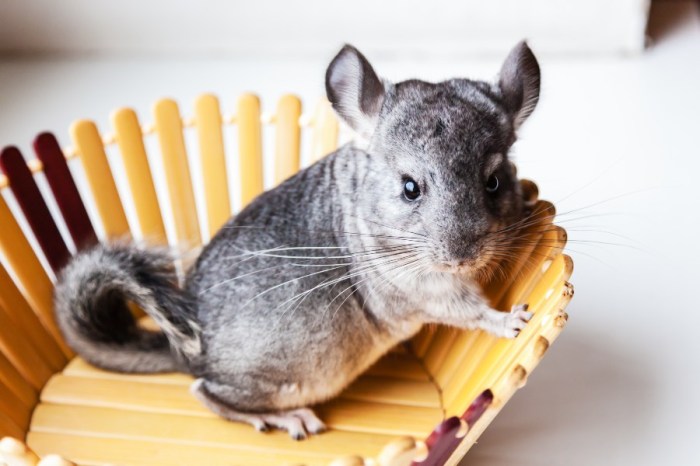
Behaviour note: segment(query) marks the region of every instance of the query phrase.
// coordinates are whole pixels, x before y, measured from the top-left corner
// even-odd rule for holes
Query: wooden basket
[[[96,230],[111,238],[133,236],[196,246],[207,240],[202,232],[215,232],[232,213],[228,184],[236,187],[242,205],[263,191],[263,128],[270,124],[274,129],[274,181],[279,182],[299,169],[303,146],[308,148],[307,161],[313,161],[336,148],[339,126],[327,102],[321,102],[310,117],[301,116],[301,100],[288,94],[280,99],[274,116],[261,114],[259,98],[248,93],[239,98],[234,116],[223,115],[216,97],[204,94],[195,101],[195,117],[183,120],[173,100],[160,100],[153,106],[153,125],[142,126],[133,110],[123,107],[112,114],[112,134],[103,137],[93,122],[80,119],[70,129],[73,147],[62,151],[54,135],[42,133],[33,141],[37,159],[26,162],[16,147],[4,148],[0,160],[5,176],[0,176],[0,250],[0,438],[0,458],[10,465],[59,464],[176,464],[199,465],[235,464],[378,465],[423,465],[456,464],[536,366],[568,320],[564,310],[574,291],[567,281],[572,271],[572,260],[562,253],[566,232],[552,225],[554,206],[541,200],[533,203],[535,221],[518,259],[509,265],[500,281],[484,284],[487,294],[497,308],[508,309],[514,303],[528,302],[535,317],[516,340],[499,339],[479,331],[460,331],[448,328],[424,328],[415,339],[385,357],[338,398],[317,408],[331,431],[302,442],[293,442],[285,432],[258,433],[248,426],[221,420],[201,406],[188,392],[188,375],[123,375],[95,369],[73,354],[59,334],[52,312],[53,275],[70,258],[70,241],[79,249],[97,242]],[[168,193],[157,191],[145,149],[157,140]],[[224,140],[231,132],[238,141],[238,177],[228,176]],[[63,238],[46,202],[56,205],[69,235]],[[189,168],[201,170],[203,193],[195,192]],[[127,181],[120,191],[111,171],[118,166]],[[168,205],[172,216],[169,239],[161,209]],[[68,164],[87,179],[77,187]],[[201,229],[196,199],[204,206],[206,223]],[[188,158],[186,141],[197,141],[198,150]],[[131,227],[123,203],[135,209]],[[97,213],[91,218],[83,202],[93,206]],[[300,145],[302,133],[310,138],[310,144]]]

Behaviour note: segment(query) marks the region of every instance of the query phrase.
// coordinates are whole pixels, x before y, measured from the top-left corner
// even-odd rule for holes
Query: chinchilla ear
[[[525,41],[521,41],[512,49],[501,68],[498,84],[506,110],[511,114],[515,130],[521,125],[534,110],[539,99],[540,87],[540,70],[537,60]]]
[[[385,96],[385,88],[383,83],[377,75],[368,61],[357,49],[350,45],[345,45],[332,61],[327,69],[325,81],[327,96],[337,114],[352,128],[360,135],[366,139],[370,138],[374,131]]]

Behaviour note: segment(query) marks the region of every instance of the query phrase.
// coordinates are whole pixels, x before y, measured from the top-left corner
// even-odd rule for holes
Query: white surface
[[[542,60],[543,90],[539,107],[524,128],[514,153],[522,174],[537,180],[544,198],[555,201],[560,212],[583,209],[559,218],[571,234],[570,251],[575,260],[576,295],[569,309],[569,326],[523,390],[519,392],[470,453],[468,464],[481,466],[510,465],[700,465],[697,442],[700,401],[700,312],[696,305],[700,262],[698,236],[700,204],[697,179],[700,168],[700,25],[697,18],[640,57],[627,59]],[[236,95],[246,89],[259,90],[268,111],[281,93],[294,89],[309,103],[322,92],[323,61],[183,60],[154,61],[124,60],[79,61],[0,62],[0,144],[17,143],[29,154],[29,142],[37,129],[54,128],[65,145],[69,121],[76,117],[95,118],[105,129],[109,111],[117,105],[134,105],[148,122],[149,103],[161,95],[178,98],[185,113],[192,114],[191,100],[202,90],[219,93],[229,111]],[[407,78],[416,75],[429,79],[458,75],[488,78],[498,70],[498,61],[393,61],[376,59],[376,70],[391,78]],[[590,243],[586,241],[622,243],[628,246]],[[582,230],[604,230],[615,235]]]
[[[447,57],[504,52],[515,41],[527,36],[544,53],[622,53],[639,52],[642,48],[649,0],[458,0],[355,0],[348,2],[317,0],[298,2],[283,0],[244,1],[218,0],[124,0],[116,1],[72,0],[42,0],[20,1],[0,0],[0,51],[19,51],[95,52],[117,54],[185,53],[212,56],[303,55],[315,59],[344,42],[351,42],[376,55]]]

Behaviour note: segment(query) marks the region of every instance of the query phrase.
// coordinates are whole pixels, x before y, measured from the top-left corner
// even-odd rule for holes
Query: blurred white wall
[[[374,56],[405,56],[456,57],[474,55],[502,54],[519,39],[528,38],[540,54],[626,54],[642,51],[650,0],[387,0],[309,0],[302,2],[279,0],[248,1],[204,0],[195,1],[149,0],[96,1],[92,0],[0,0],[0,53],[94,53],[128,55],[141,54],[258,56],[262,55],[316,57],[344,42],[352,42]]]

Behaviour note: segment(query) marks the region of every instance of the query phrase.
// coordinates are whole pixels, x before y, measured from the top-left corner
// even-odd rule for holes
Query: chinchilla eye
[[[497,176],[495,175],[491,175],[488,179],[486,185],[486,191],[490,193],[494,193],[498,190],[499,186],[499,180]]]
[[[416,200],[421,195],[420,189],[417,183],[413,179],[409,178],[404,178],[404,195],[407,200],[412,201]]]

